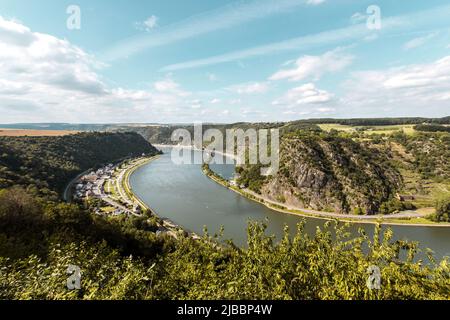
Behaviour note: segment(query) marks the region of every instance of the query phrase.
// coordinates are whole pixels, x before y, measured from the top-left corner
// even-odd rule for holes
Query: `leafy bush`
[[[105,241],[92,242],[82,240],[65,242],[61,239],[49,241],[48,255],[41,257],[33,254],[16,260],[5,256],[0,257],[0,298],[5,299],[309,299],[450,299],[450,269],[448,260],[424,266],[413,259],[418,248],[413,244],[392,242],[393,233],[389,230],[381,234],[381,228],[377,227],[374,238],[370,240],[362,230],[357,238],[350,238],[345,226],[333,225],[329,222],[312,237],[308,236],[304,229],[304,223],[299,224],[295,237],[290,237],[287,229],[284,237],[279,243],[265,234],[266,225],[251,223],[248,229],[248,242],[246,250],[230,245],[217,246],[214,241],[218,239],[205,235],[199,242],[188,238],[180,238],[172,251],[167,251],[151,259],[144,259],[139,255],[124,255]],[[70,291],[65,288],[67,276],[65,272],[69,264],[79,265],[82,271],[82,290]],[[381,271],[381,290],[371,290],[366,285],[368,267],[377,265]],[[408,248],[406,261],[397,257],[404,246]]]
[[[403,202],[397,199],[392,199],[388,201],[383,203],[380,207],[380,213],[383,214],[390,214],[396,212],[407,210],[413,210],[417,208],[411,203],[409,202]]]
[[[436,206],[436,211],[434,215],[432,216],[432,220],[438,222],[450,222],[450,197],[446,197],[448,198],[442,198],[437,200],[436,203],[435,208]]]
[[[243,185],[253,191],[259,194],[261,193],[261,189],[265,182],[267,177],[261,175],[261,168],[264,167],[260,164],[256,165],[249,165],[244,168],[240,168],[236,170],[240,176],[237,182],[239,185]]]

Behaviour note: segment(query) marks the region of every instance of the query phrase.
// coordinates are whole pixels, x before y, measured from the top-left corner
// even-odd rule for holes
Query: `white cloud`
[[[194,109],[201,109],[203,105],[202,101],[198,100],[195,100],[191,101],[191,108]]]
[[[155,89],[160,92],[171,92],[178,91],[179,89],[179,84],[174,81],[175,80],[169,79],[164,79],[166,80],[161,80],[156,82],[153,84]]]
[[[403,47],[404,47],[405,50],[409,50],[422,46],[432,39],[438,35],[438,33],[434,32],[435,33],[431,33],[425,36],[415,38],[405,43]]]
[[[375,33],[373,33],[369,35],[365,37],[364,36],[364,41],[368,42],[376,40],[379,38],[379,34]]]
[[[313,5],[313,6],[322,4],[323,3],[327,1],[325,0],[307,0],[307,4],[309,5]]]
[[[335,49],[337,50],[330,51],[320,56],[301,56],[295,63],[295,68],[280,70],[270,77],[270,80],[281,80],[285,79],[291,81],[298,81],[310,78],[317,80],[325,73],[331,73],[343,70],[345,68],[351,64],[354,58],[353,56],[346,54],[340,49]]]
[[[450,86],[450,55],[429,64],[416,65],[390,70],[384,73],[378,74],[382,77],[384,77],[383,86],[387,89],[398,89],[421,88],[426,88],[431,89],[442,85],[446,87]]]
[[[15,83],[21,86],[34,87],[56,87],[62,90],[98,94],[105,94],[107,89],[95,71],[101,64],[95,61],[93,57],[87,54],[78,47],[71,45],[68,41],[59,39],[45,34],[31,32],[28,28],[16,22],[6,20],[0,16],[0,78],[8,79],[10,83]]]
[[[253,108],[249,107],[247,107],[240,110],[240,116],[244,118],[255,117],[264,118],[268,117],[267,113],[258,109]]]
[[[173,71],[197,68],[220,64],[235,61],[261,56],[274,54],[286,51],[303,51],[319,47],[341,43],[343,41],[359,39],[363,39],[371,34],[365,25],[356,25],[353,26],[296,38],[284,41],[246,49],[206,58],[182,62],[163,67],[160,71]],[[389,26],[386,21],[383,30],[388,30]]]
[[[210,82],[214,82],[218,80],[218,78],[215,74],[211,73],[208,73],[207,78],[208,76],[208,79]]]
[[[150,30],[156,27],[157,25],[158,19],[154,14],[142,23],[146,26],[147,30]]]
[[[361,23],[367,20],[367,15],[365,14],[359,13],[361,12],[356,12],[351,16],[350,21],[352,24],[356,24]]]
[[[108,86],[98,73],[105,66],[83,50],[67,41],[49,35],[31,31],[29,28],[16,21],[7,20],[0,16],[0,101],[2,122],[47,122],[51,121],[90,122],[157,121],[169,120],[175,115],[188,118],[182,111],[189,106],[185,99],[190,93],[182,90],[178,84],[169,78],[154,84],[154,90],[134,90]]]
[[[253,82],[252,83],[248,83],[236,85],[229,88],[229,90],[233,91],[239,94],[260,94],[264,93],[268,91],[269,87],[267,83]]]
[[[140,22],[136,22],[135,25],[136,29],[148,32],[152,31],[152,30],[158,26],[158,22],[159,18],[157,16],[153,15],[152,15],[145,20],[146,21]]]
[[[221,102],[221,100],[216,98],[213,99],[209,102],[212,104],[217,104]]]
[[[334,96],[327,91],[316,88],[315,84],[311,83],[308,83],[289,90],[282,98],[274,101],[272,105],[281,105],[285,106],[292,107],[303,105],[307,105],[322,104],[327,103],[331,101]]]
[[[193,16],[185,20],[163,28],[159,28],[158,31],[152,32],[151,36],[144,35],[123,40],[114,46],[108,49],[104,57],[109,61],[127,57],[147,49],[167,45],[179,41],[188,39],[212,32],[231,28],[249,22],[289,11],[298,6],[304,5],[306,0],[253,0],[248,2],[233,2],[222,7]]]
[[[425,64],[419,64],[384,70],[372,70],[353,73],[351,79],[344,84],[344,88],[347,92],[342,101],[343,105],[352,106],[359,109],[390,108],[398,112],[402,111],[404,115],[418,114],[427,115],[435,114],[447,109],[450,102],[450,56],[447,56],[433,62]]]
[[[321,113],[328,113],[336,111],[334,108],[318,108],[317,111]]]
[[[239,61],[259,56],[269,55],[281,52],[290,51],[303,51],[319,47],[334,45],[338,45],[343,42],[351,40],[373,40],[373,31],[368,29],[365,24],[356,24],[348,27],[332,30],[291,39],[236,51],[200,59],[181,62],[163,67],[160,71],[171,71],[197,68],[220,64],[235,61]],[[405,30],[419,30],[422,28],[427,28],[429,23],[434,21],[447,21],[450,10],[450,6],[446,5],[415,13],[401,16],[387,17],[383,18],[383,28],[376,33],[380,35],[387,34],[390,32],[401,32]],[[414,20],[414,25],[409,22]]]

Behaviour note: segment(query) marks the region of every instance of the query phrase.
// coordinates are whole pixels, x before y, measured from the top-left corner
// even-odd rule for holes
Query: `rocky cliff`
[[[402,178],[398,171],[390,165],[387,155],[364,144],[350,139],[324,133],[299,133],[285,135],[282,139],[280,149],[280,169],[277,174],[264,180],[258,191],[263,195],[273,200],[300,207],[318,210],[344,213],[354,211],[364,214],[372,214],[377,212],[381,204],[393,196],[402,183]]]

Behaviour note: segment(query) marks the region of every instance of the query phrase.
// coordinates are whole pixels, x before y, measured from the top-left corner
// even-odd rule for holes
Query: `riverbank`
[[[138,204],[144,210],[146,210],[156,217],[161,220],[161,227],[165,228],[167,233],[177,239],[179,232],[184,232],[194,239],[198,239],[201,237],[193,232],[189,231],[170,220],[166,218],[161,217],[158,213],[147,204],[138,196],[134,193],[130,183],[130,178],[134,172],[143,166],[159,158],[159,155],[148,158],[144,158],[136,161],[126,168],[119,173],[119,178],[117,179],[117,183],[118,189],[120,194],[126,194],[130,199],[132,201]]]
[[[135,162],[129,167],[122,171],[119,175],[119,179],[117,179],[117,186],[118,184],[119,193],[124,193],[134,202],[139,204],[143,208],[141,209],[147,210],[156,216],[156,212],[149,206],[142,201],[137,195],[133,193],[129,181],[131,175],[138,169],[142,166],[151,162],[159,158],[159,155],[148,158],[144,158]]]
[[[288,208],[286,205],[272,201],[246,189],[242,189],[231,185],[225,180],[210,170],[208,166],[204,166],[202,169],[203,173],[209,178],[230,190],[235,192],[248,199],[259,203],[274,211],[305,217],[323,220],[337,220],[350,223],[359,224],[378,224],[398,226],[404,225],[422,227],[450,227],[450,223],[437,223],[425,218],[431,213],[425,212],[420,212],[416,211],[406,212],[384,216],[385,215],[367,216],[357,216],[334,213],[316,211],[312,210],[296,208]]]
[[[190,150],[199,151],[206,151],[206,149],[204,150],[199,149],[194,146],[172,145],[154,144],[153,144],[154,147],[159,148],[177,148]],[[237,161],[237,156],[233,154],[230,154],[228,153],[215,150],[214,152],[224,157],[232,159],[235,161]]]

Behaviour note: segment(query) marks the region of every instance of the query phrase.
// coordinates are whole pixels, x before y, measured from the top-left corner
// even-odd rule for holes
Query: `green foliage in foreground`
[[[0,299],[248,299],[450,299],[450,266],[447,260],[425,266],[412,260],[417,248],[413,245],[409,246],[407,259],[400,260],[398,256],[405,244],[393,242],[391,230],[380,235],[380,228],[376,230],[374,239],[370,239],[361,231],[359,237],[351,239],[345,227],[337,227],[329,223],[311,238],[300,224],[295,237],[286,236],[276,244],[273,238],[266,236],[264,224],[250,223],[248,230],[248,247],[244,250],[230,243],[219,247],[208,235],[197,241],[181,236],[177,240],[161,235],[156,235],[154,221],[148,217],[111,219],[93,216],[73,205],[40,202],[18,189],[0,193]],[[68,291],[66,287],[68,264],[80,265],[82,273],[81,291]],[[381,290],[369,290],[366,285],[367,270],[372,264],[381,268]]]

